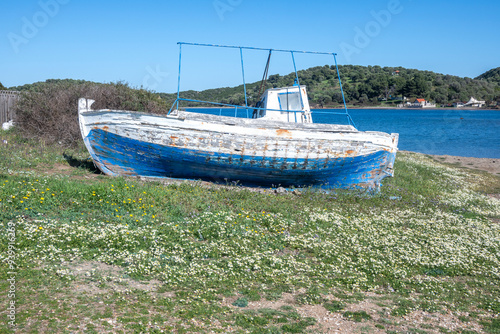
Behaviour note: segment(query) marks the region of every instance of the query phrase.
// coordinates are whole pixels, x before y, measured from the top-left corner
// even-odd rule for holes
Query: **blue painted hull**
[[[382,150],[370,154],[347,157],[339,157],[323,159],[293,159],[244,155],[234,155],[182,148],[173,146],[155,144],[125,137],[97,128],[93,128],[84,139],[94,160],[101,170],[110,175],[134,175],[150,177],[167,177],[191,179],[199,179],[224,182],[237,181],[241,184],[265,186],[314,186],[324,188],[364,188],[377,189],[382,179],[393,175],[386,171],[388,167],[393,165],[396,153]]]

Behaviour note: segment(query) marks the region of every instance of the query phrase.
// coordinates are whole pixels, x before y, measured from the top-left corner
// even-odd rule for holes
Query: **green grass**
[[[298,310],[320,308],[359,322],[359,331],[383,327],[388,332],[399,332],[407,324],[403,317],[417,311],[435,313],[452,311],[462,313],[464,331],[475,324],[492,333],[499,330],[495,315],[500,312],[499,202],[482,194],[500,190],[499,177],[443,165],[423,155],[400,152],[396,161],[395,178],[385,180],[380,193],[372,196],[356,191],[317,192],[311,189],[299,195],[257,192],[241,187],[208,186],[193,181],[168,184],[97,175],[82,147],[70,150],[20,139],[14,131],[0,132],[0,269],[0,309],[7,310],[10,271],[16,271],[16,321],[19,332],[45,332],[172,332],[187,333],[210,332],[297,333],[326,330],[319,319],[309,318]],[[9,232],[15,229],[15,259],[9,267]],[[11,332],[8,323],[1,323],[0,332]],[[360,309],[366,303],[377,306],[380,310]],[[424,331],[411,324],[414,333]]]
[[[356,322],[361,322],[365,320],[369,320],[373,318],[372,317],[364,311],[353,311],[355,312],[349,311],[347,311],[343,313],[343,317]]]
[[[342,302],[336,301],[335,300],[328,303],[324,303],[323,306],[324,308],[333,313],[334,312],[338,312],[342,310],[346,307],[346,304]]]

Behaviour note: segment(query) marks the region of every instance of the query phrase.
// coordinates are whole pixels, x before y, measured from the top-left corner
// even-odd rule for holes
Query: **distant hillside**
[[[23,91],[33,91],[35,92],[40,91],[48,87],[52,87],[61,85],[70,86],[74,86],[86,84],[92,84],[101,85],[103,84],[96,83],[89,81],[82,80],[66,79],[49,79],[43,82],[36,82],[31,84],[27,84],[20,86],[14,86],[9,88],[10,90]]]
[[[468,101],[471,97],[491,103],[500,103],[500,67],[486,72],[474,79],[398,67],[344,65],[339,67],[346,101],[350,106],[394,106],[401,103],[401,97],[414,98],[422,98],[435,102],[439,105]],[[308,90],[311,107],[338,107],[342,105],[342,97],[336,71],[334,66],[325,65],[299,71],[299,78],[301,85],[306,85]],[[245,101],[242,85],[235,87],[229,87],[210,89],[202,91],[185,91],[180,93],[182,98],[224,103],[229,104],[244,105]],[[15,87],[9,89],[24,91],[39,91],[45,87],[65,85],[70,86],[89,84],[103,85],[80,80],[64,79],[51,79],[46,81]],[[269,76],[265,89],[273,87],[280,87],[293,85],[295,78],[295,74],[291,73],[285,76],[276,74]],[[247,96],[249,105],[254,105],[260,98],[260,82],[247,83]],[[170,107],[177,96],[173,93],[157,93]],[[193,103],[183,103],[182,106],[201,106]],[[117,83],[128,87],[127,83]],[[146,92],[152,96],[156,94]]]
[[[476,78],[476,79],[481,80],[481,79],[488,80],[492,82],[497,82],[495,83],[500,84],[500,67],[497,67],[486,72],[477,77]]]
[[[390,67],[345,65],[339,67],[346,100],[348,104],[356,106],[384,105],[388,106],[402,103],[397,99],[402,97],[413,98],[423,98],[435,102],[439,105],[469,100],[471,96],[489,103],[500,100],[500,87],[498,82],[490,79],[485,80],[466,78],[400,67]],[[334,107],[342,105],[342,97],[335,67],[326,65],[319,67],[315,67],[299,71],[299,79],[301,84],[307,86],[311,105],[322,107]],[[244,104],[243,85],[236,87],[212,89],[201,91],[191,91],[181,92],[181,97],[186,98],[240,105]],[[266,88],[293,85],[295,77],[294,72],[284,76],[276,75],[269,76]],[[249,104],[254,104],[258,101],[260,82],[247,84]],[[170,103],[175,100],[176,94],[160,94]]]

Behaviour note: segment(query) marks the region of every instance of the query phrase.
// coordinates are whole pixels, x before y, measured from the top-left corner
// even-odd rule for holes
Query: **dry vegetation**
[[[79,84],[74,84],[70,82],[61,81],[51,84],[45,85],[34,90],[26,91],[22,93],[20,100],[16,107],[16,123],[22,136],[26,138],[35,138],[49,144],[57,143],[66,146],[75,146],[81,139],[77,118],[77,102],[79,98],[84,97],[97,100],[93,107],[97,109],[103,108],[114,109],[135,110],[156,113],[165,113],[167,109],[165,102],[157,95],[146,90],[136,90],[123,83],[109,84],[98,84],[86,82]]]

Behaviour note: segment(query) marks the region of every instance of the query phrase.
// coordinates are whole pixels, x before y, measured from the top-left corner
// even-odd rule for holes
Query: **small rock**
[[[278,194],[283,194],[287,192],[287,190],[286,189],[282,187],[277,187],[279,188],[275,189],[275,193]]]

